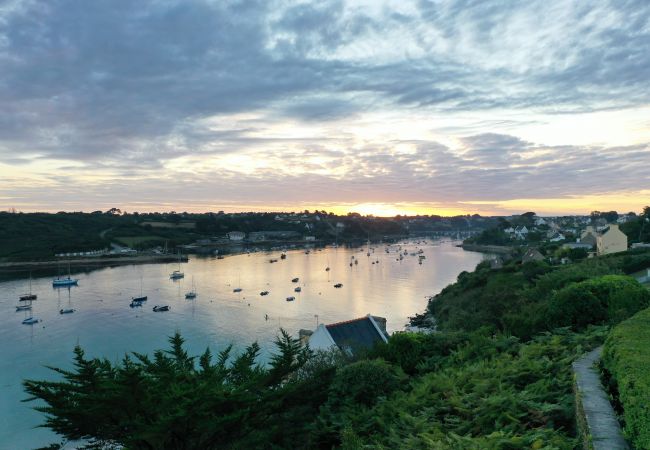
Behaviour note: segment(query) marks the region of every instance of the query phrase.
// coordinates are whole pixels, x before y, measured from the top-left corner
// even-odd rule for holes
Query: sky
[[[41,211],[90,211],[115,207],[129,211],[295,211],[308,209],[381,215],[408,214],[506,214],[533,211],[543,215],[588,213],[593,210],[639,211],[650,202],[650,2],[646,0],[527,0],[410,0],[306,1],[244,0],[0,0],[0,210]]]

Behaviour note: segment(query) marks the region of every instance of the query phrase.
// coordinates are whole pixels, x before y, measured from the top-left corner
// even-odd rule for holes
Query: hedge
[[[625,433],[637,449],[650,449],[650,308],[642,311],[615,327],[609,335],[606,341],[602,360],[604,368],[608,371],[612,381],[619,393],[619,401],[623,408],[625,425]]]

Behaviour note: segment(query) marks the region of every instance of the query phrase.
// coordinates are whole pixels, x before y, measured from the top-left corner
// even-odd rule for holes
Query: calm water
[[[317,320],[328,323],[359,317],[370,313],[388,318],[388,332],[403,329],[408,317],[424,310],[427,296],[438,292],[465,270],[471,270],[483,259],[480,253],[466,252],[450,243],[429,241],[425,244],[400,243],[410,253],[422,247],[426,258],[420,266],[416,256],[405,256],[401,262],[396,260],[397,245],[392,245],[390,254],[385,252],[385,246],[376,246],[370,257],[366,257],[366,248],[329,248],[307,254],[303,250],[289,251],[286,260],[279,259],[280,252],[231,256],[221,260],[194,258],[182,266],[186,278],[176,281],[169,280],[169,273],[178,268],[175,264],[157,264],[108,268],[75,276],[80,279],[78,287],[53,289],[50,277],[33,279],[32,286],[39,299],[33,303],[33,316],[43,321],[33,326],[20,324],[31,313],[15,312],[18,295],[29,289],[26,279],[0,283],[0,382],[2,397],[0,404],[0,449],[27,449],[57,441],[56,435],[44,429],[34,429],[42,420],[41,414],[30,410],[30,404],[20,402],[25,396],[21,386],[21,379],[51,377],[51,373],[44,365],[69,366],[75,344],[80,344],[89,356],[103,356],[117,361],[128,351],[149,352],[167,346],[167,337],[179,329],[192,353],[197,354],[209,346],[215,353],[232,342],[237,350],[256,340],[261,344],[265,359],[272,349],[272,342],[281,326],[295,335],[300,328],[314,329]],[[143,308],[129,308],[130,297],[140,295],[141,283],[144,294],[150,297]],[[191,287],[193,278],[198,294],[196,300],[186,300],[184,295]],[[153,313],[152,307],[157,304],[171,305],[171,312]],[[59,308],[76,308],[73,314],[59,315]],[[359,260],[358,265],[349,266],[352,256]],[[263,298],[258,294],[266,289],[271,293]],[[295,302],[286,302],[286,296],[296,296]],[[232,293],[239,284],[244,290],[240,293]],[[302,286],[302,293],[294,293],[294,287]],[[277,263],[269,264],[270,257],[279,258]],[[334,283],[344,283],[341,289],[333,288]],[[301,278],[297,285],[290,281],[295,277]]]

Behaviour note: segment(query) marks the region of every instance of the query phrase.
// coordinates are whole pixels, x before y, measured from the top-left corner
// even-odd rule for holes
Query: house
[[[238,231],[232,231],[226,234],[229,240],[234,241],[243,241],[246,235],[244,232]]]
[[[594,227],[595,226],[587,226],[585,230],[581,233],[580,242],[582,243],[591,245],[592,247],[596,246],[597,241],[597,237],[598,235]]]
[[[515,236],[516,238],[521,240],[525,240],[529,232],[529,231],[526,226],[521,226],[523,227],[518,227],[515,231]]]
[[[562,233],[558,233],[549,239],[550,242],[558,242],[563,241],[567,238]]]
[[[626,251],[628,246],[627,237],[624,233],[620,231],[618,224],[610,224],[608,229],[598,236],[597,237],[597,254],[601,255]]]
[[[320,324],[314,332],[309,337],[309,345],[312,350],[322,350],[326,351],[339,348],[338,349],[351,357],[356,351],[369,349],[378,343],[384,342],[388,341],[386,330],[386,319],[368,314],[367,316],[360,318],[328,325]]]
[[[525,263],[527,262],[542,261],[545,259],[543,255],[535,248],[529,248],[524,254],[522,258],[522,262]]]
[[[546,220],[545,220],[541,217],[535,217],[535,221],[534,222],[536,226],[540,226],[545,225],[547,224]]]

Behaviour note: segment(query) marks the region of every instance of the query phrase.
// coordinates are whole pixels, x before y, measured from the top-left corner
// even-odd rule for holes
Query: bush
[[[624,410],[625,432],[637,449],[650,449],[650,371],[649,367],[650,355],[650,309],[646,309],[620,324],[612,330],[606,341],[602,360],[604,368],[608,371],[619,393],[618,399]]]
[[[618,323],[650,305],[650,292],[632,278],[618,275],[607,275],[585,281],[568,285],[556,293],[551,299],[548,306],[547,323],[549,328],[569,326],[576,330],[582,329],[591,324],[614,324]]]

